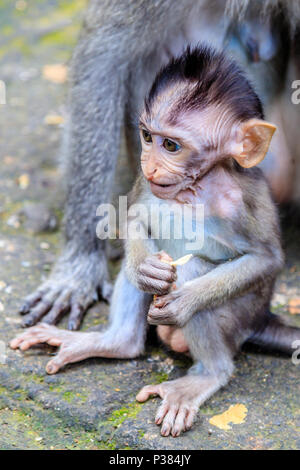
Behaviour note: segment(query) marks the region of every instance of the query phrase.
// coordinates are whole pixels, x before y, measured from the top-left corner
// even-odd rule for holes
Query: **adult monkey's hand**
[[[96,252],[89,254],[80,254],[75,257],[71,256],[70,251],[66,250],[63,255],[59,258],[48,280],[41,285],[35,292],[27,297],[20,310],[21,314],[25,315],[23,322],[23,326],[32,326],[41,320],[45,323],[56,324],[63,315],[70,311],[68,326],[69,330],[77,330],[80,326],[84,314],[87,309],[99,297],[109,301],[112,290],[108,276],[106,259],[103,253]]]

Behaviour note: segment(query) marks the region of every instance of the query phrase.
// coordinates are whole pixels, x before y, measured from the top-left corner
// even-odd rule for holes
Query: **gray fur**
[[[287,18],[293,34],[295,32],[300,20],[300,4],[299,0],[261,0],[257,1],[249,0],[232,0],[226,3],[226,14],[235,19],[242,22],[246,17],[248,9],[252,7],[254,11],[256,11],[259,16],[266,21],[270,16],[278,14],[283,8],[287,13]]]

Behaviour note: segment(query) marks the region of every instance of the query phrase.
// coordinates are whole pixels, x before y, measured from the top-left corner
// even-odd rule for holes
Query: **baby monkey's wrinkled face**
[[[141,164],[144,175],[149,182],[153,194],[160,198],[167,199],[173,199],[176,195],[187,183],[186,179],[187,173],[186,166],[191,157],[192,150],[178,137],[168,134],[158,133],[149,129],[142,125],[140,131],[142,146]]]
[[[226,112],[215,112],[211,109],[198,112],[191,112],[178,117],[175,124],[169,122],[166,102],[162,101],[155,103],[150,115],[143,112],[140,121],[140,135],[142,146],[141,163],[143,174],[150,184],[151,190],[155,196],[164,199],[175,199],[179,192],[188,189],[194,190],[194,186],[213,165],[229,151],[223,143],[229,139],[231,127],[226,122]]]
[[[242,167],[249,168],[257,164],[264,158],[276,126],[256,118],[240,122],[226,103],[223,105],[219,103],[202,109],[183,112],[177,112],[174,119],[174,103],[176,104],[179,94],[184,91],[172,86],[156,98],[150,109],[144,111],[140,118],[140,136],[142,145],[141,164],[144,176],[149,181],[152,193],[162,199],[172,199],[182,200],[182,195],[188,192],[196,194],[202,188],[201,181],[216,165],[226,165],[230,170],[234,158]]]

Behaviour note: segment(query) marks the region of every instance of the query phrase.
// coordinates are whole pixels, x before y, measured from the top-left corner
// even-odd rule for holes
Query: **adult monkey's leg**
[[[66,235],[66,245],[62,254],[58,260],[49,279],[33,294],[28,297],[21,309],[21,313],[26,314],[23,325],[30,326],[43,319],[45,323],[55,324],[63,313],[70,311],[68,328],[74,330],[79,328],[84,312],[90,304],[98,298],[98,288],[103,298],[109,298],[111,292],[104,249],[104,243],[96,238],[96,209],[99,204],[109,201],[119,147],[120,131],[123,119],[126,77],[129,65],[127,46],[127,36],[126,25],[121,33],[113,27],[119,1],[102,5],[103,15],[93,14],[97,2],[93,2],[87,15],[87,25],[84,29],[74,54],[72,69],[70,100],[70,119],[66,140],[65,171],[67,200],[65,213]]]

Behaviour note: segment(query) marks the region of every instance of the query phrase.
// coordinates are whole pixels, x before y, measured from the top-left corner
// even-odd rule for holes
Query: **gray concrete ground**
[[[37,348],[24,353],[2,350],[10,338],[20,331],[20,318],[17,312],[21,299],[46,278],[62,242],[59,230],[49,231],[60,224],[62,209],[61,179],[58,168],[59,145],[63,124],[66,84],[52,81],[62,81],[63,68],[43,70],[44,65],[67,64],[77,35],[84,1],[4,1],[0,3],[0,79],[6,82],[8,104],[0,106],[0,156],[1,160],[0,189],[0,363],[6,355],[5,364],[0,365],[0,449],[295,449],[300,447],[299,397],[300,393],[299,368],[287,357],[246,349],[239,355],[235,374],[229,385],[213,397],[199,412],[197,422],[191,431],[176,439],[161,437],[153,416],[160,400],[153,399],[143,405],[137,404],[134,397],[141,386],[179,376],[189,364],[188,360],[169,353],[152,341],[143,357],[126,361],[95,359],[69,366],[55,376],[47,376],[44,367],[53,351],[49,348]],[[277,284],[273,304],[274,311],[286,314],[300,326],[300,315],[290,315],[287,306],[289,301],[300,297],[300,268],[299,229],[295,215],[284,220],[284,240],[287,257],[286,267]],[[233,424],[229,430],[220,429],[209,422],[210,418],[225,411],[234,404],[243,404],[247,409],[247,415],[243,423]],[[107,323],[107,305],[100,303],[89,310],[84,322],[84,329]],[[112,273],[116,273],[117,265],[111,265]],[[45,212],[48,220],[40,220]],[[41,233],[35,233],[40,229],[47,229]]]

